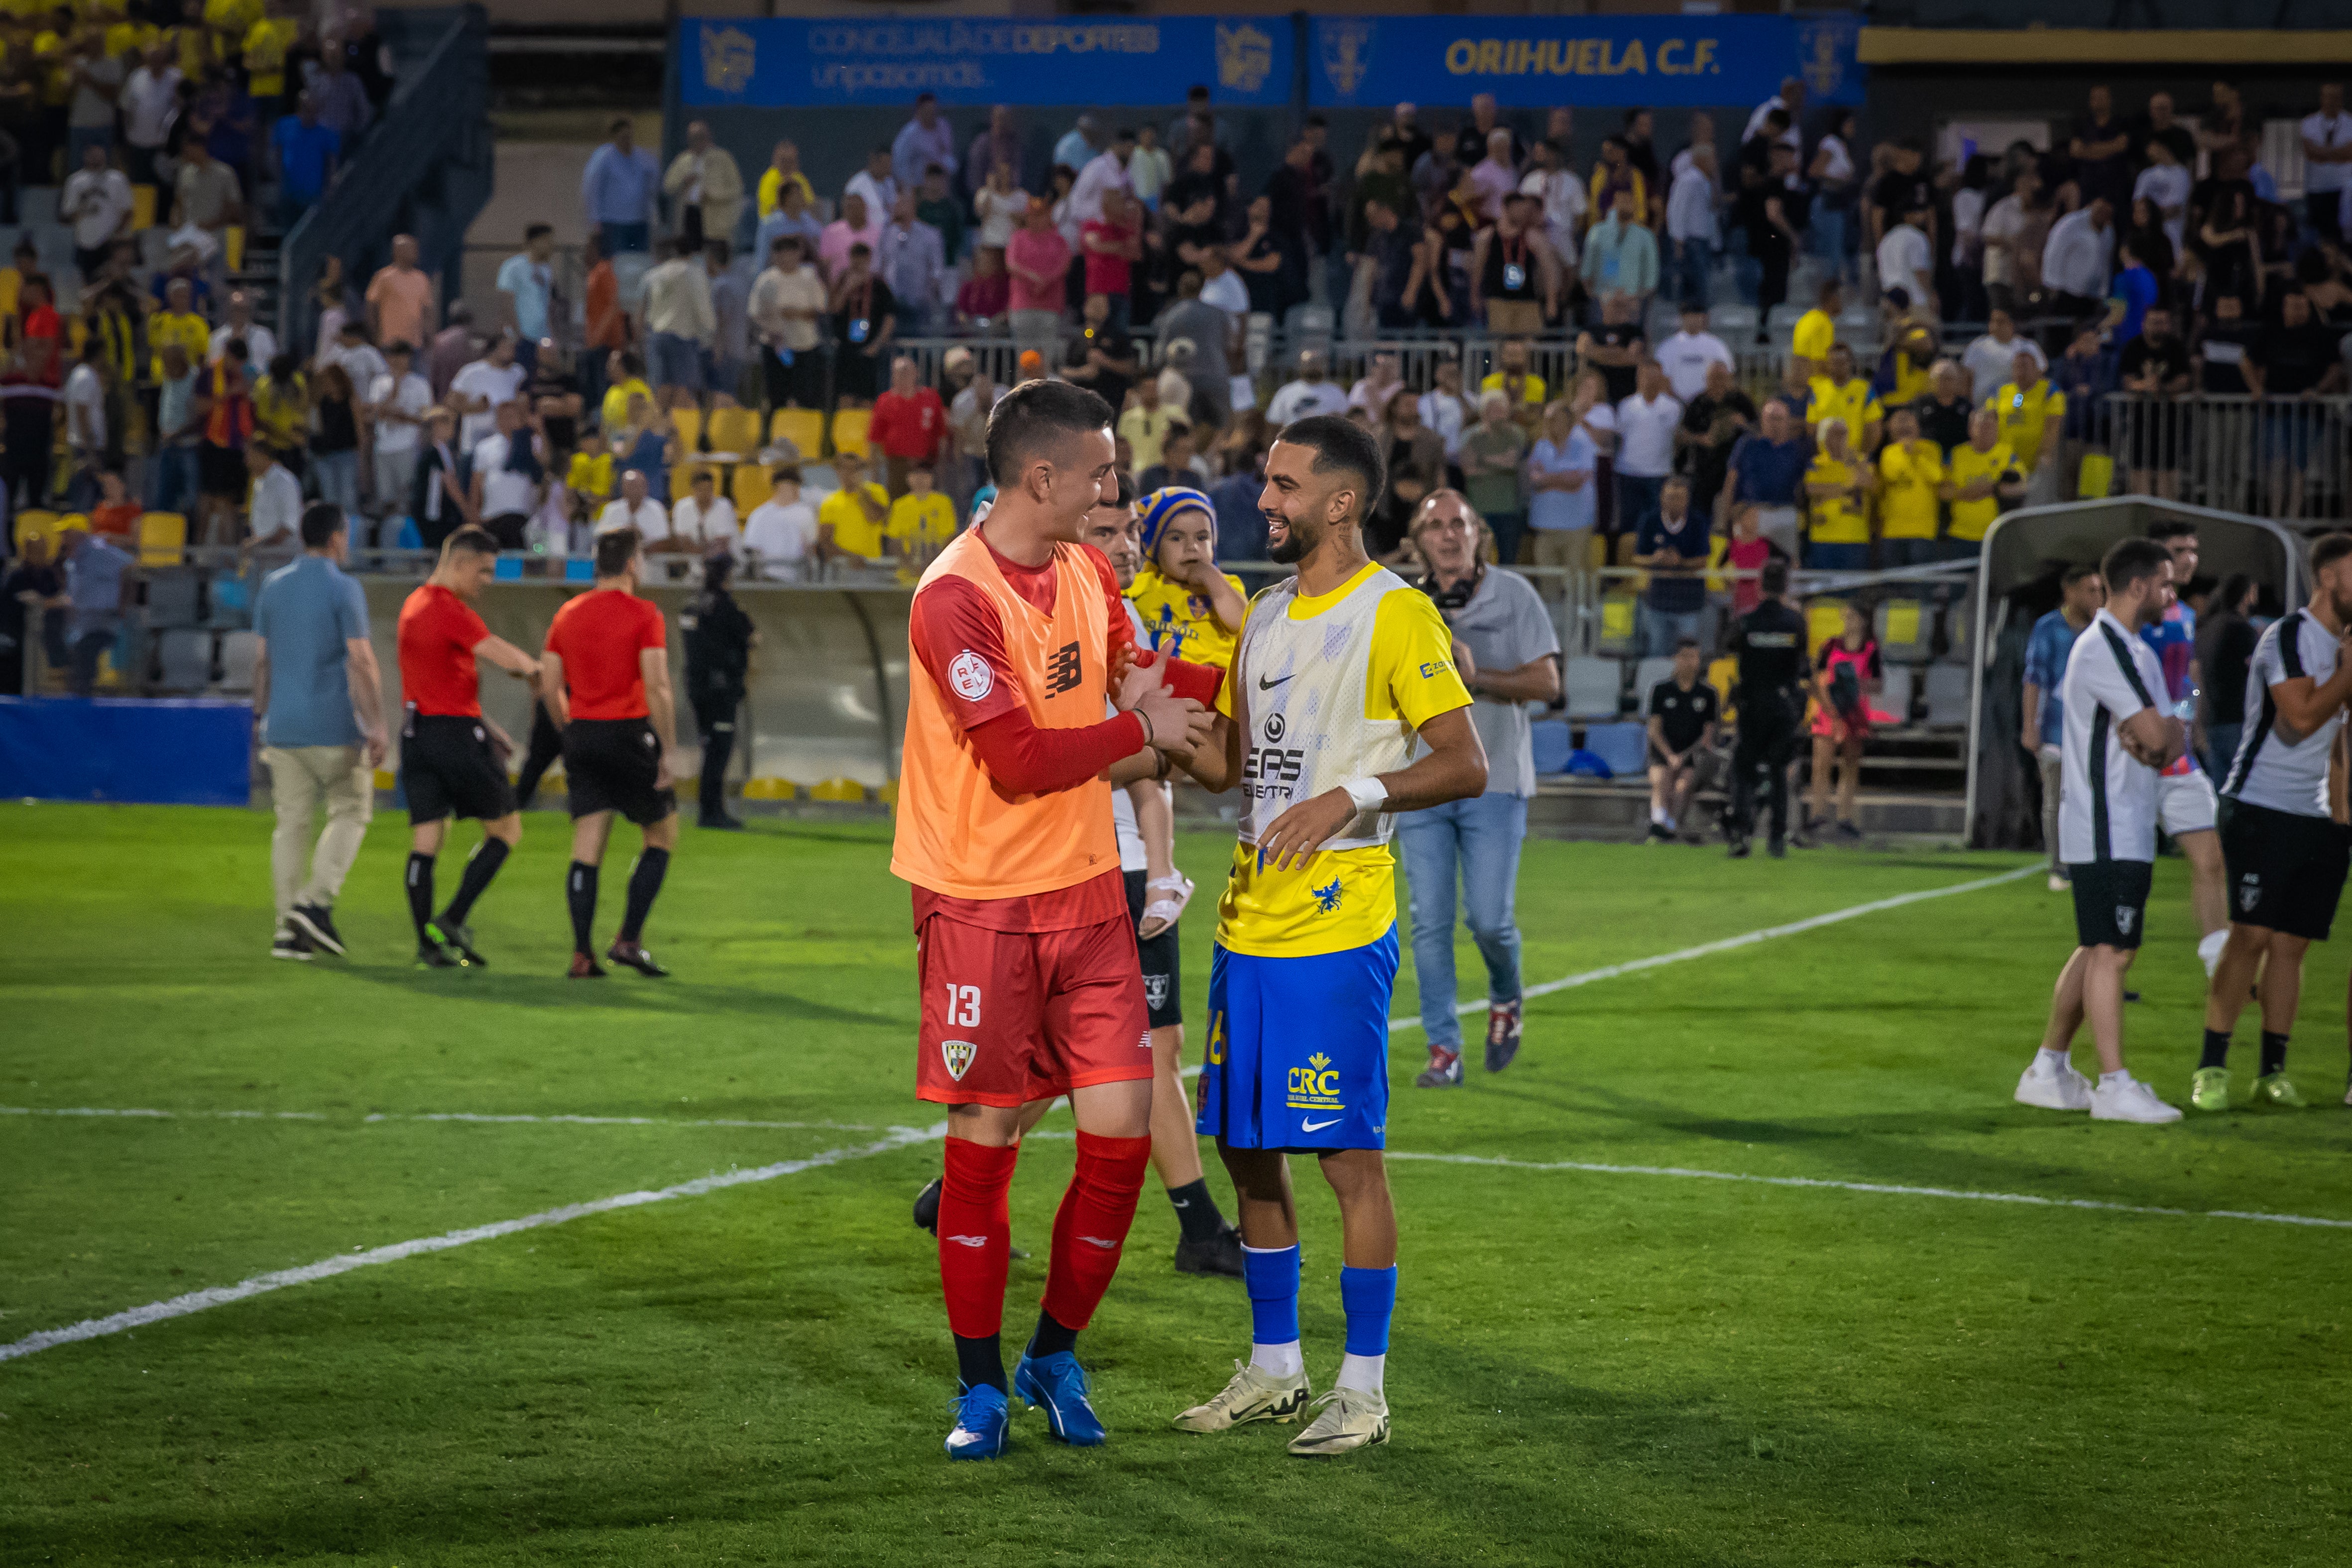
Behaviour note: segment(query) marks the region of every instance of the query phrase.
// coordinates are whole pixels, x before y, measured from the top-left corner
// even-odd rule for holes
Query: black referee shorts
[[[2225,798],[2220,805],[2220,837],[2227,872],[2230,915],[2233,922],[2279,931],[2314,942],[2326,941],[2352,859],[2352,830],[2327,818],[2286,812]]]
[[[2108,860],[2068,864],[2080,946],[2105,946],[2136,951],[2141,944],[2145,910],[2152,882],[2152,862],[2131,860]]]
[[[410,713],[402,731],[400,781],[413,826],[436,822],[453,816],[493,821],[518,810],[512,785],[493,751],[486,727],[478,717]]]
[[[657,786],[661,756],[659,741],[645,717],[618,720],[572,720],[563,730],[563,749],[571,816],[575,819],[599,812],[616,811],[639,826],[649,826],[677,811],[675,789]]]
[[[1156,1028],[1181,1024],[1181,958],[1177,925],[1150,938],[1137,937],[1150,1027]],[[1139,926],[1147,904],[1147,871],[1132,870],[1122,873],[1131,922]]]

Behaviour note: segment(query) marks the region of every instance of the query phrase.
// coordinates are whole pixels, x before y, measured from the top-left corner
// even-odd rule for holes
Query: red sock
[[[961,1338],[987,1338],[1001,1331],[1010,1250],[1008,1192],[1018,1154],[1018,1146],[996,1148],[950,1136],[945,1142],[944,1176],[937,1223],[940,1274],[951,1332]]]
[[[1074,1331],[1086,1328],[1115,1273],[1133,1218],[1150,1154],[1150,1138],[1109,1138],[1080,1131],[1076,1135],[1076,1168],[1055,1221],[1048,1279],[1042,1307],[1055,1321]]]

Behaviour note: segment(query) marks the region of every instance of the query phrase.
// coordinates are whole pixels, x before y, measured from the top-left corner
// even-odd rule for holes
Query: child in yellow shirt
[[[928,463],[917,461],[907,471],[908,492],[892,503],[884,535],[901,558],[917,566],[927,563],[953,538],[957,531],[954,505],[947,496],[936,490],[934,471]]]

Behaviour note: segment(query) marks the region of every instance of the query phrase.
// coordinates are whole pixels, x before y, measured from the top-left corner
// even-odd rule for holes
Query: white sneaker
[[[2051,873],[2048,878],[2048,889],[2053,892],[2062,892],[2070,890],[2071,883],[2068,878],[2057,873]]]
[[[2094,1120],[2126,1121],[2151,1124],[2166,1124],[2182,1120],[2182,1110],[2161,1100],[2148,1085],[2126,1074],[2113,1082],[2102,1081],[2091,1095],[2091,1115]]]
[[[2013,1099],[2020,1104],[2057,1110],[2080,1111],[2094,1108],[2094,1083],[2069,1064],[2055,1068],[2047,1067],[2039,1052],[2020,1078]]]

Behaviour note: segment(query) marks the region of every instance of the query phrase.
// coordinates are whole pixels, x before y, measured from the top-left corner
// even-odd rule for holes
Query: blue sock
[[[1345,1267],[1340,1270],[1340,1291],[1346,1320],[1345,1352],[1350,1356],[1384,1357],[1388,1349],[1391,1322],[1397,1293],[1397,1268],[1391,1266],[1382,1270]]]
[[[1265,1345],[1293,1344],[1300,1339],[1297,1305],[1300,1285],[1300,1248],[1296,1244],[1281,1250],[1244,1248],[1244,1280],[1252,1309],[1254,1342]]]

